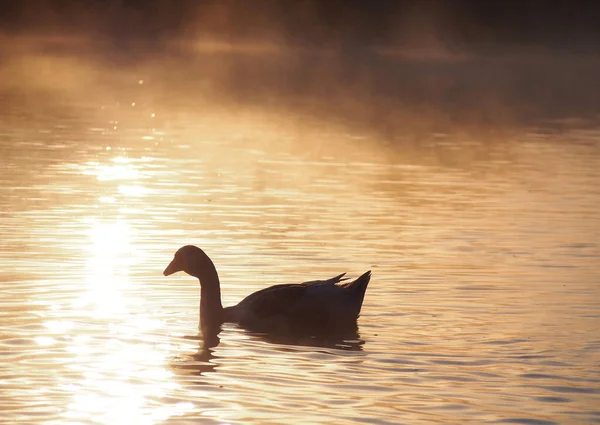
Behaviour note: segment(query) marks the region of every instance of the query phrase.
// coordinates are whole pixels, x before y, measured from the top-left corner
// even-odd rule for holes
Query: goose
[[[177,250],[173,259],[163,272],[164,277],[182,271],[200,280],[200,329],[204,331],[219,329],[224,322],[235,323],[248,330],[259,332],[285,334],[326,333],[357,329],[357,321],[372,271],[366,272],[354,281],[345,282],[344,273],[326,280],[318,280],[295,284],[281,284],[265,288],[246,297],[236,305],[222,308],[220,282],[214,263],[203,250],[193,245],[186,245]]]

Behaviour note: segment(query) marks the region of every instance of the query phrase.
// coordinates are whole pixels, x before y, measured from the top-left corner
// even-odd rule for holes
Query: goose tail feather
[[[336,282],[336,283],[338,282],[345,281],[349,279],[348,277],[343,277],[347,274],[345,273],[343,273],[329,280]]]
[[[365,292],[370,281],[371,271],[369,270],[362,275],[354,281],[345,283],[340,285],[354,292],[363,293]]]
[[[369,270],[355,280],[350,282],[344,283],[343,286],[347,292],[348,299],[351,300],[350,303],[352,306],[352,316],[356,319],[359,317],[366,290],[371,278],[371,271]]]

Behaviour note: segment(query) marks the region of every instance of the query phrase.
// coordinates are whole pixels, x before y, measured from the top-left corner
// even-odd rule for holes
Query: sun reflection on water
[[[83,167],[83,174],[88,175],[95,176],[98,181],[132,180],[136,180],[142,177],[138,167],[134,164],[134,160],[123,156],[118,156],[111,159],[112,164],[104,164],[94,161],[87,162]]]
[[[75,321],[49,321],[46,325],[52,334],[70,334],[71,341],[66,350],[74,357],[68,369],[80,379],[69,379],[73,395],[61,419],[68,422],[88,421],[91,417],[95,423],[110,424],[154,424],[165,420],[172,416],[182,415],[195,408],[193,403],[166,403],[162,400],[180,385],[173,380],[173,373],[168,367],[172,347],[168,344],[155,345],[153,335],[164,326],[163,322],[154,318],[144,307],[144,301],[135,297],[135,286],[132,279],[132,267],[140,256],[136,249],[137,231],[123,211],[132,209],[126,200],[147,194],[147,189],[140,184],[142,163],[148,160],[116,157],[107,163],[89,162],[82,167],[85,175],[94,176],[106,192],[98,197],[94,216],[82,220],[87,228],[84,248],[85,270],[80,295],[72,306],[81,318]],[[36,339],[38,346],[56,345],[56,340],[48,336]]]
[[[123,195],[128,196],[141,196],[146,194],[147,190],[145,187],[138,185],[120,185],[118,188],[119,192]]]
[[[124,311],[125,307],[125,299],[122,291],[130,285],[128,277],[128,267],[130,263],[130,255],[133,249],[130,243],[131,229],[125,221],[103,222],[93,219],[89,231],[90,244],[88,248],[89,254],[87,258],[85,281],[86,292],[84,293],[82,302],[86,305],[92,306],[96,314],[105,317],[109,317]]]

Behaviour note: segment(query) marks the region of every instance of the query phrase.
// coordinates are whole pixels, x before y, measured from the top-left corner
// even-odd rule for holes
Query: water
[[[211,114],[182,109],[176,112],[150,101],[132,107],[125,95],[122,104],[29,99],[28,104],[5,103],[0,119],[1,178],[0,422],[8,424],[242,424],[299,423],[454,424],[458,423],[585,424],[600,422],[600,215],[600,125],[590,121],[551,122],[496,135],[454,132],[399,136],[387,145],[367,135],[326,125],[280,122],[272,116]],[[230,305],[266,285],[327,278],[346,271],[353,278],[369,269],[374,270],[359,322],[359,341],[272,341],[226,324],[217,347],[206,353],[197,337],[199,284],[187,275],[161,276],[177,247],[191,243],[202,247],[215,262],[223,284],[223,305]]]

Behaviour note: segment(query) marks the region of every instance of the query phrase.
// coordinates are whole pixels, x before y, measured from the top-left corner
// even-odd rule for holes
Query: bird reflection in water
[[[289,334],[277,333],[269,334],[249,333],[266,342],[274,344],[296,346],[325,348],[342,350],[347,351],[361,351],[365,340],[361,340],[357,329],[351,331],[350,329],[343,332],[328,332],[313,334],[303,334],[305,333]]]
[[[324,348],[326,349],[348,351],[362,351],[365,341],[361,339],[357,327],[355,329],[336,332],[306,333],[280,333],[276,332],[266,333],[253,332],[240,329],[254,339],[271,344],[276,344],[279,351],[292,351],[284,346]],[[214,353],[221,340],[219,335],[222,331],[221,327],[213,329],[202,329],[198,335],[185,335],[183,339],[198,341],[198,348],[195,353],[181,357],[172,365],[173,369],[189,375],[201,375],[215,371],[218,364],[214,360],[219,357]]]
[[[198,350],[193,354],[178,358],[176,362],[172,364],[172,368],[186,374],[195,375],[201,375],[206,373],[215,371],[217,364],[211,361],[215,358],[214,350],[220,342],[220,340],[218,332],[211,332],[206,335],[202,333],[194,336],[184,336],[183,338],[187,340],[193,340],[198,341]]]

